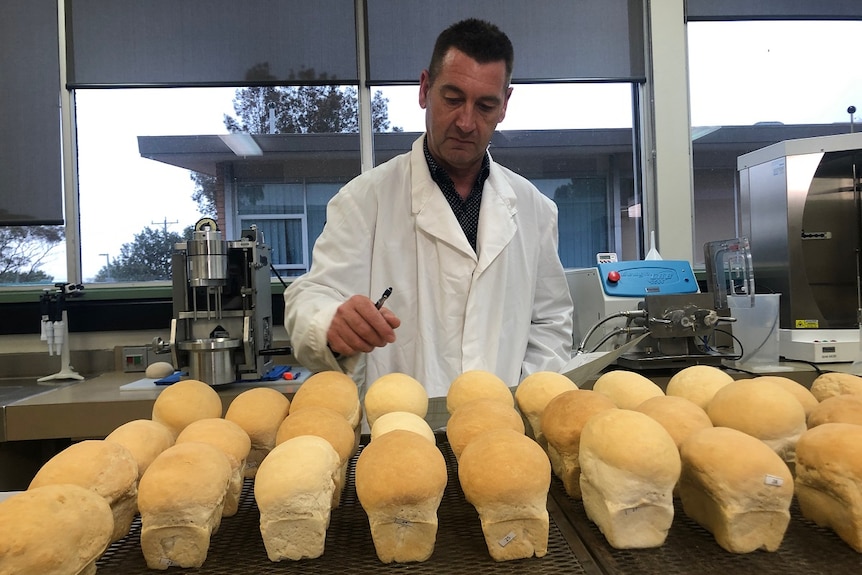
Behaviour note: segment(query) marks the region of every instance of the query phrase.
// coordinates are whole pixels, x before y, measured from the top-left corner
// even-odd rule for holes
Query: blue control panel
[[[611,262],[598,264],[599,278],[607,295],[622,297],[641,297],[651,295],[697,293],[699,289],[693,271],[689,262],[680,260],[637,260],[633,261]]]

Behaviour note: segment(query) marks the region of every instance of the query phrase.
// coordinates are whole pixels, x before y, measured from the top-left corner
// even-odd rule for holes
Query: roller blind
[[[725,0],[718,2],[711,0],[687,0],[686,7],[687,19],[691,21],[706,20],[759,20],[804,19],[810,20],[825,19],[862,19],[862,2],[855,0]]]
[[[3,106],[0,115],[0,225],[63,224],[59,96],[59,56],[57,0],[3,0],[0,5],[0,102]]]
[[[571,80],[596,81],[643,81],[645,77],[643,37],[643,0],[543,0],[537,3],[518,0],[439,0],[431,1],[367,0],[369,57],[368,76],[369,83],[416,83],[422,70],[428,66],[434,42],[440,32],[454,22],[469,17],[485,19],[499,26],[511,39],[515,50],[514,82],[545,82]]]
[[[67,27],[69,38],[68,82],[71,88],[110,86],[232,86],[252,83],[273,85],[327,83],[354,84],[358,81],[353,0],[117,0],[67,0]]]

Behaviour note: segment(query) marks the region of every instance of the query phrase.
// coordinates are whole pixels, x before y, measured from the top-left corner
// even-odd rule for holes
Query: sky
[[[198,89],[99,90],[77,91],[77,110],[83,280],[87,281],[145,227],[166,226],[177,233],[197,220],[197,209],[190,196],[195,188],[186,170],[139,157],[136,136],[216,134],[225,133],[223,114],[233,114],[233,87],[202,91]],[[770,121],[789,123],[849,122],[848,105],[855,105],[862,110],[862,77],[852,57],[862,36],[862,22],[738,22],[734,23],[689,23],[690,98],[692,126],[747,125]],[[593,85],[516,85],[505,119],[498,130],[631,127],[630,88],[626,85],[599,84]],[[418,105],[416,86],[385,88],[391,123],[408,131],[424,130],[424,114]],[[41,269],[59,278],[65,278],[65,256],[60,252]]]

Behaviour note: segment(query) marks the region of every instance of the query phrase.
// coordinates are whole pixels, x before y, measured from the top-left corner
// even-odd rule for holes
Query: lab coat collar
[[[477,263],[476,274],[489,266],[511,240],[518,228],[514,220],[517,209],[515,193],[492,158],[489,176],[483,188],[477,239],[478,257],[471,247],[445,198],[431,177],[423,151],[423,135],[412,144],[411,159],[412,210],[419,228],[462,252]]]

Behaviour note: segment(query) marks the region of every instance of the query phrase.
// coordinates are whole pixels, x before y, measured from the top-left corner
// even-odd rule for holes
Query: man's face
[[[423,71],[420,80],[419,104],[426,112],[426,126],[428,147],[435,160],[452,175],[477,170],[497,124],[504,119],[508,100],[512,89],[508,86],[504,60],[482,65],[453,47],[444,57],[440,71],[432,84],[427,70]]]

